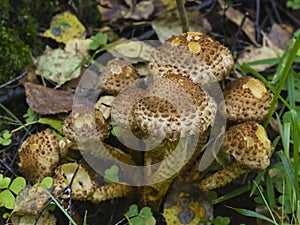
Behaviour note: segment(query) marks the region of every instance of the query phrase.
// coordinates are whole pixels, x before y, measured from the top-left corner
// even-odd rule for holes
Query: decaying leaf
[[[73,102],[73,94],[65,91],[57,90],[45,87],[41,85],[37,85],[32,83],[27,82],[23,85],[25,86],[26,94],[26,100],[29,106],[35,111],[40,114],[54,114],[59,113],[68,112],[72,110]]]
[[[40,217],[36,215],[24,214],[26,215],[19,215],[13,214],[10,219],[11,219],[13,225],[29,225],[33,224],[40,225],[55,225],[56,223],[56,217],[52,214],[49,213],[49,210],[45,209]],[[38,221],[36,220],[38,219]],[[37,221],[37,224],[36,222]]]
[[[274,45],[278,47],[283,50],[284,50],[287,48],[288,44],[292,37],[293,28],[291,26],[283,24],[281,24],[273,23],[270,31],[267,36],[270,41]]]
[[[53,17],[53,18],[50,24],[50,28],[44,32],[44,36],[47,37],[51,38],[57,41],[58,42],[67,43],[69,40],[74,39],[84,39],[86,35],[86,31],[85,28],[77,18],[77,17],[69,12],[64,12]]]
[[[75,56],[79,57],[82,61],[83,60],[89,55],[90,46],[90,43],[93,41],[89,39],[81,40],[83,39],[70,39],[66,44],[65,48],[65,52],[70,53]]]
[[[140,1],[140,2],[135,5],[134,5],[132,9],[122,8],[121,11],[121,15],[126,19],[133,19],[135,20],[148,19],[153,12],[154,10],[154,6],[152,2],[150,1]]]
[[[115,48],[111,50],[110,49],[111,54],[115,57],[118,58],[122,58],[129,62],[130,63],[134,63],[141,62],[150,61],[153,51],[155,51],[155,48],[149,44],[159,44],[151,42],[147,43],[144,41],[128,41],[115,46]]]
[[[173,11],[167,12],[158,17],[154,20],[153,20],[151,24],[157,35],[160,41],[163,42],[169,38],[173,35],[178,35],[183,32],[182,31],[182,27],[180,23],[179,15],[177,10]],[[190,27],[190,31],[195,31],[204,33],[208,33],[211,30],[211,26],[209,22],[203,17],[201,15],[199,11],[191,11],[187,10],[187,15]]]
[[[61,85],[68,81],[76,78],[79,77],[80,73],[80,67],[81,59],[74,55],[70,53],[68,53],[61,49],[53,49],[55,50],[50,50],[48,51],[43,55],[39,57],[38,62],[38,66],[36,72],[36,74],[40,75],[47,79],[51,80],[55,82],[59,85]]]
[[[246,47],[243,51],[239,56],[237,63],[241,64],[259,60],[274,58],[278,58],[279,57],[283,54],[283,50],[273,45],[268,45],[264,44],[264,45],[260,47],[250,46]],[[257,65],[253,65],[252,68],[259,72],[263,71],[272,66],[271,64],[259,64]]]
[[[13,212],[14,214],[21,215],[27,214],[36,215],[42,210],[49,199],[50,198],[44,186],[40,186],[36,185],[35,186],[27,185],[17,196],[16,198],[15,205]]]

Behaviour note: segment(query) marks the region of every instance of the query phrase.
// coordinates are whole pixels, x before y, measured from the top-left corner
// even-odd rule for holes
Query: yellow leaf
[[[50,28],[44,32],[44,36],[47,37],[51,38],[57,41],[58,42],[67,43],[69,40],[77,38],[78,39],[85,39],[86,34],[86,30],[85,28],[77,18],[77,17],[69,12],[64,12],[53,17],[51,22],[50,24]]]

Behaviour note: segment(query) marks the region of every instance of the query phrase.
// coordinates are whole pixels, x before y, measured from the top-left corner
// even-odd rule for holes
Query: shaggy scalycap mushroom
[[[135,68],[131,65],[127,63],[129,62],[118,60],[120,61],[114,61],[109,63],[101,74],[99,79],[100,83],[100,86],[106,93],[115,95],[117,94],[125,87],[130,83],[135,80],[139,78],[139,75]]]
[[[185,76],[190,78],[194,83],[203,85],[210,82],[222,80],[228,76],[233,68],[234,62],[230,50],[224,46],[219,42],[204,34],[197,32],[188,32],[177,36],[174,36],[166,41],[158,50],[153,53],[153,60],[149,65],[150,72],[154,75],[163,76],[166,74],[176,74]]]
[[[273,98],[273,94],[269,91],[261,81],[252,77],[246,76],[248,77],[243,77],[233,80],[230,84],[224,91],[224,98],[226,106],[227,119],[231,121],[241,122],[249,120],[253,120],[259,122],[263,121],[269,110],[271,102]]]
[[[55,174],[53,188],[54,186],[53,194],[57,194],[61,192],[70,185],[73,200],[74,199],[84,201],[84,200],[97,201],[104,201],[108,199],[116,198],[126,196],[132,189],[131,187],[125,184],[119,183],[111,183],[102,185],[98,185],[95,179],[94,173],[84,166],[80,164],[74,163],[68,163],[60,166]],[[70,196],[65,194],[61,194],[60,197],[63,198],[69,198]]]
[[[83,141],[104,140],[108,135],[108,126],[104,118],[99,110],[91,106],[83,106],[81,107],[76,107],[64,121],[63,124],[63,128],[62,128],[64,136],[72,141],[77,142],[75,141],[80,141],[85,142]]]
[[[38,133],[32,135],[26,139],[23,143],[21,147],[18,151],[19,161],[18,165],[21,172],[27,180],[31,183],[35,183],[47,176],[51,176],[60,159],[60,149],[57,138],[55,134],[48,130],[45,130]]]
[[[177,140],[179,136],[183,137],[187,137],[191,135],[198,135],[203,133],[213,124],[216,112],[216,102],[204,91],[200,87],[196,85],[188,78],[175,75],[167,75],[163,78],[154,78],[147,89],[143,97],[137,103],[132,106],[131,116],[129,119],[132,129],[147,136],[148,135],[155,137],[166,137],[167,140],[173,141]]]
[[[221,151],[232,156],[233,156],[234,160],[229,166],[220,171],[205,179],[200,182],[200,188],[206,191],[221,187],[229,183],[236,178],[241,175],[249,171],[259,171],[264,169],[268,167],[270,163],[270,157],[272,153],[272,147],[271,142],[268,138],[265,129],[259,124],[252,121],[248,121],[229,128],[226,132],[224,136],[223,142],[221,147]]]

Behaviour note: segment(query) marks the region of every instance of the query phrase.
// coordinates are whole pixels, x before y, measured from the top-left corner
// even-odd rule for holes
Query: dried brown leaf
[[[37,85],[32,83],[27,82],[23,85],[25,86],[26,94],[26,100],[30,107],[35,111],[40,114],[55,114],[59,113],[68,112],[72,110],[73,102],[73,94],[65,91],[52,89],[41,85]]]

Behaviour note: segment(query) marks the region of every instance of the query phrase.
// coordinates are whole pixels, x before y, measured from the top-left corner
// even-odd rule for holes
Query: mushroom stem
[[[186,13],[183,0],[176,0],[177,7],[179,14],[181,24],[182,28],[182,32],[185,33],[189,31],[189,27]]]
[[[222,187],[233,181],[235,179],[244,174],[248,172],[248,169],[241,167],[241,165],[235,161],[234,162],[229,165],[229,166],[225,168],[206,178],[199,183],[199,188],[204,191],[207,192],[214,189]]]

